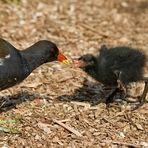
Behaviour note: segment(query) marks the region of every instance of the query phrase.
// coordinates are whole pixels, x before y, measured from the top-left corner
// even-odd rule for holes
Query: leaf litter
[[[104,89],[102,85],[92,79],[79,69],[65,66],[54,61],[53,63],[45,64],[38,68],[22,83],[9,89],[0,92],[1,97],[0,102],[1,106],[0,133],[1,134],[0,143],[1,147],[35,147],[100,147],[124,147],[148,147],[148,104],[146,103],[140,108],[134,111],[130,110],[131,104],[119,104],[114,102],[108,110],[103,100],[104,94],[108,93],[108,89]],[[147,48],[148,42],[147,38],[148,10],[148,4],[147,0],[136,1],[128,0],[124,1],[120,0],[115,0],[105,1],[101,0],[85,1],[72,0],[72,1],[65,0],[64,2],[56,0],[54,1],[49,0],[31,1],[24,0],[20,1],[5,0],[0,2],[0,31],[1,37],[6,39],[18,48],[22,50],[37,41],[43,39],[48,39],[54,41],[67,57],[72,58],[78,57],[83,54],[90,53],[96,53],[101,45],[105,44],[110,47],[122,45],[131,46],[139,49],[148,54]],[[143,87],[143,83],[136,83],[129,85],[128,93],[136,97],[142,92]],[[145,70],[148,74],[148,66]]]

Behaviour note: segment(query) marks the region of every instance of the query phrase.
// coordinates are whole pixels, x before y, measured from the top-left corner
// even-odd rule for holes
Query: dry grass
[[[148,147],[148,104],[145,104],[140,108],[132,112],[129,105],[119,105],[115,103],[107,110],[103,100],[106,93],[102,86],[90,78],[80,70],[69,67],[65,67],[56,63],[43,65],[34,71],[24,82],[17,86],[1,92],[1,98],[0,102],[1,108],[0,130],[5,131],[0,133],[0,147],[24,147],[28,148],[47,147],[67,147],[71,148],[84,147],[106,147],[110,148],[123,147]],[[15,1],[0,1],[0,31],[1,37],[6,39],[20,49],[26,48],[35,42],[42,39],[48,39],[57,43],[59,48],[69,57],[74,57],[79,56],[85,53],[95,53],[103,43],[109,46],[125,45],[139,48],[148,54],[148,25],[148,4],[147,0],[127,0],[123,2],[122,0],[95,0],[89,1],[80,0],[50,1],[52,0],[29,1],[25,0]],[[132,93],[135,96],[140,93],[143,84],[133,84]]]

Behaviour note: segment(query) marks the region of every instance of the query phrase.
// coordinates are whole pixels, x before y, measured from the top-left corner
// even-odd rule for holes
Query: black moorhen
[[[78,59],[75,59],[74,62],[75,66],[81,68],[87,73],[98,81],[106,85],[111,86],[115,86],[115,89],[110,94],[107,98],[106,103],[108,103],[112,102],[113,97],[116,93],[119,90],[123,89],[126,95],[126,85],[132,82],[143,81],[145,81],[145,87],[142,95],[140,100],[142,105],[145,100],[148,89],[148,78],[144,77],[143,74],[144,67],[146,66],[146,57],[143,53],[138,50],[127,47],[117,47],[108,49],[105,45],[101,47],[100,54],[96,56],[95,56],[91,54],[87,54],[82,56]]]
[[[66,57],[62,54],[54,43],[50,41],[44,40],[39,41],[33,45],[26,49],[21,51],[18,50],[8,42],[5,40],[0,38],[0,90],[3,90],[23,81],[32,71],[41,65],[45,63],[54,61],[56,60],[64,63],[68,63],[68,61]]]

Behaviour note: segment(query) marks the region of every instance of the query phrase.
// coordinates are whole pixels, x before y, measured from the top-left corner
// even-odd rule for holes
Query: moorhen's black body
[[[145,88],[142,96],[141,101],[145,101],[146,95],[148,91],[148,78],[144,78],[143,73],[144,68],[146,65],[146,57],[143,53],[138,50],[127,47],[117,47],[108,49],[106,46],[102,46],[99,55],[95,56],[91,54],[87,54],[82,56],[78,60],[75,60],[76,66],[81,68],[87,73],[98,81],[106,85],[111,86],[117,86],[107,99],[107,103],[111,102],[113,97],[116,93],[119,88],[125,89],[123,90],[126,91],[125,86],[130,83],[133,82],[141,81],[141,80],[145,81]]]
[[[32,71],[41,65],[45,63],[50,62],[57,60],[62,62],[66,62],[67,60],[65,56],[61,53],[60,52],[56,45],[50,41],[44,40],[39,41],[33,45],[26,49],[21,51],[19,50],[18,50],[8,42],[5,40],[0,38],[0,90],[3,90],[23,81]]]

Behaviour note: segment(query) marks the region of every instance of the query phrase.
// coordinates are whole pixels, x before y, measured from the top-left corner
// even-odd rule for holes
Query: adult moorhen
[[[23,81],[32,71],[41,65],[45,63],[54,61],[56,60],[64,63],[68,63],[68,61],[66,57],[62,54],[54,43],[50,41],[44,40],[39,41],[33,45],[26,49],[21,51],[17,49],[4,39],[0,38],[0,90],[3,90]]]
[[[143,81],[145,81],[145,87],[142,95],[140,101],[141,99],[141,105],[144,103],[148,89],[148,78],[143,76],[144,68],[146,65],[146,57],[143,53],[138,50],[127,47],[117,47],[108,49],[105,45],[101,47],[99,55],[95,56],[91,54],[87,54],[80,57],[79,59],[75,59],[74,62],[75,66],[82,68],[83,70],[98,81],[106,85],[111,86],[115,86],[115,88],[110,94],[107,98],[106,103],[108,103],[112,102],[112,100],[117,91],[123,89],[126,95],[126,85],[132,82]]]

